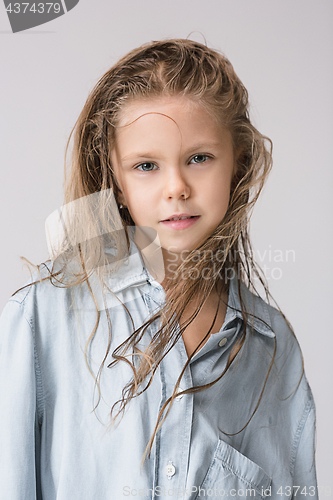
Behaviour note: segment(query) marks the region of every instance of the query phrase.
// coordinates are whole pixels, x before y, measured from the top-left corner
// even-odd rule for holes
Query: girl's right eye
[[[150,162],[145,162],[135,167],[135,169],[137,169],[141,171],[148,172],[153,170],[154,169],[150,167],[156,167],[156,165],[154,163]]]

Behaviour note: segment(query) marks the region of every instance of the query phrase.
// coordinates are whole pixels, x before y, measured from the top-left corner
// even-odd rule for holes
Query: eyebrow
[[[160,154],[157,152],[151,151],[148,153],[141,153],[143,152],[137,153],[133,153],[122,158],[121,157],[121,161],[124,161],[132,158],[143,159],[148,158],[146,159],[151,159],[155,158]]]
[[[159,156],[160,153],[156,151],[156,153],[154,150],[150,150],[150,151],[146,153],[142,152],[138,152],[125,156],[121,159],[121,161],[125,161],[132,158],[143,159],[153,159]],[[191,153],[196,151],[203,150],[211,148],[220,147],[222,143],[218,142],[205,142],[207,143],[202,143],[194,145],[189,148],[184,153],[185,156]]]

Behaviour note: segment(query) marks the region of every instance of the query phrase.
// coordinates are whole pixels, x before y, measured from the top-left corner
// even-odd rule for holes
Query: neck
[[[165,278],[165,268],[163,258],[162,250],[159,244],[158,238],[150,228],[140,228],[136,227],[134,235],[134,241],[140,251],[143,258],[144,263],[148,271],[151,275],[157,282],[162,283]]]

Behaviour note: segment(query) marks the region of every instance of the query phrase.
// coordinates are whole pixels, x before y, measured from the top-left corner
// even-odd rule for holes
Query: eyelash
[[[189,163],[191,164],[191,162],[194,158],[199,157],[204,157],[207,159],[202,162],[194,162],[194,164],[198,164],[203,163],[212,157],[206,154],[195,154],[191,159]],[[140,164],[133,168],[144,172],[149,172],[154,170],[156,169],[148,170],[142,170],[138,168],[144,166],[142,165],[147,165],[149,164],[157,166],[152,162],[145,162]]]

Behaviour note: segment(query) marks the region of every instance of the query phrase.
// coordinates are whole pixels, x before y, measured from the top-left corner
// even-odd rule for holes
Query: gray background
[[[201,0],[123,0],[119,3],[93,0],[81,0],[73,10],[52,22],[22,33],[12,34],[4,6],[0,4],[1,124],[1,260],[0,309],[10,294],[24,282],[27,276],[19,259],[21,254],[36,264],[48,258],[43,226],[46,217],[62,204],[63,161],[66,140],[91,89],[101,75],[122,55],[144,42],[169,37],[191,38],[201,42],[204,36],[209,46],[222,50],[230,60],[249,91],[252,107],[252,117],[261,132],[272,138],[274,145],[274,168],[261,199],[254,211],[252,225],[253,239],[259,262],[266,267],[272,294],[294,327],[303,351],[306,371],[317,404],[317,473],[320,487],[332,487],[333,409],[331,382],[333,378],[332,347],[332,239],[331,220],[332,216],[333,46],[333,4],[330,0],[210,0],[204,4]],[[278,250],[283,253],[284,262],[274,262]],[[295,250],[295,262],[290,255],[287,260],[286,250]],[[321,498],[328,496],[324,489]]]

